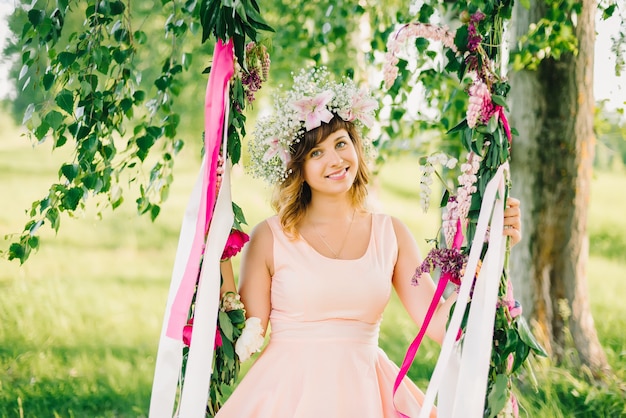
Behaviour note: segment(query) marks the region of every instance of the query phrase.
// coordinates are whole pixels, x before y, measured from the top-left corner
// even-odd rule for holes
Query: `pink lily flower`
[[[278,139],[279,138],[273,138],[270,142],[269,147],[265,153],[263,157],[263,162],[267,162],[277,154],[282,161],[286,167],[291,158],[289,152],[283,148]]]
[[[322,122],[328,123],[333,118],[333,114],[325,107],[332,99],[335,94],[331,91],[327,90],[327,91],[322,92],[312,98],[304,98],[291,103],[292,107],[299,112],[298,118],[305,122],[306,131],[310,131],[320,126]]]
[[[363,90],[359,90],[359,92],[353,96],[351,108],[345,111],[340,112],[339,115],[344,121],[352,121],[356,119],[360,120],[367,128],[371,127],[374,122],[374,119],[370,113],[377,108],[378,104],[376,100],[368,97]]]

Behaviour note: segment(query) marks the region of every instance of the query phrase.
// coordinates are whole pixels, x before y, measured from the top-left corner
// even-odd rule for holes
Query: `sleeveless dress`
[[[321,255],[303,239],[291,240],[285,235],[276,216],[267,220],[273,234],[274,268],[271,287],[270,341],[216,416],[216,418],[397,418],[391,393],[399,369],[378,346],[379,328],[383,311],[390,298],[392,286],[391,280],[398,250],[391,218],[387,215],[373,214],[369,245],[361,258],[352,260],[332,259]],[[402,413],[411,417],[418,416],[424,394],[406,377],[395,395],[395,404]]]

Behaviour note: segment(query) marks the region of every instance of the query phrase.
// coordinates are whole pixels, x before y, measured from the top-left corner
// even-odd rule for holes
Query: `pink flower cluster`
[[[506,306],[512,319],[516,318],[517,316],[521,315],[522,311],[522,307],[520,303],[516,301],[514,297],[512,284],[510,280],[507,283],[507,291],[504,300],[500,302],[504,306]]]
[[[387,51],[383,68],[385,87],[390,88],[393,84],[398,74],[397,64],[399,60],[397,56],[406,42],[418,38],[424,38],[436,41],[440,41],[445,46],[451,49],[456,53],[458,49],[454,43],[454,34],[444,27],[421,23],[410,23],[401,27],[390,35],[387,45]]]
[[[467,118],[467,123],[470,128],[474,128],[478,124],[486,124],[496,112],[497,110],[492,101],[489,88],[482,80],[477,80],[469,87],[469,102],[466,116]]]
[[[463,220],[467,218],[471,204],[472,194],[476,192],[477,173],[480,166],[481,157],[471,151],[467,156],[467,162],[461,165],[461,170],[462,174],[458,177],[459,185],[457,188],[456,196],[450,199],[442,216],[443,221],[442,226],[447,246],[451,248],[457,229],[457,219]]]

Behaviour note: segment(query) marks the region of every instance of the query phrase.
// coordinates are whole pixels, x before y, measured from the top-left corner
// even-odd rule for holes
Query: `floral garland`
[[[447,55],[450,62],[445,69],[457,72],[460,80],[469,79],[467,117],[447,133],[460,133],[462,144],[467,153],[465,162],[461,164],[457,188],[450,189],[436,170],[435,164],[453,170],[457,165],[457,159],[440,152],[429,156],[421,166],[420,192],[424,209],[429,208],[431,175],[435,174],[447,189],[443,199],[442,229],[444,240],[431,250],[421,265],[417,269],[412,281],[415,285],[420,274],[437,269],[459,287],[463,275],[474,234],[486,185],[501,165],[508,161],[512,136],[515,132],[510,127],[504,112],[507,108],[505,98],[510,86],[496,69],[497,47],[502,25],[501,9],[495,8],[489,16],[479,10],[462,13],[463,25],[454,33],[445,28],[421,23],[410,23],[399,28],[389,38],[384,69],[384,82],[387,89],[393,85],[398,74],[399,57],[405,45],[419,37],[440,42],[451,51]],[[514,299],[512,286],[508,276],[508,247],[505,265],[502,273],[498,294],[492,351],[485,403],[485,416],[518,416],[518,403],[513,391],[512,378],[520,372],[522,365],[527,365],[528,354],[547,355],[530,331],[518,302]],[[466,247],[454,242],[459,227],[466,238]],[[463,322],[461,339],[467,323]]]
[[[213,354],[213,369],[210,380],[209,398],[206,409],[206,417],[213,417],[225,401],[230,391],[229,387],[235,383],[239,373],[241,363],[249,358],[254,353],[259,351],[264,341],[262,329],[258,318],[246,318],[245,307],[237,293],[230,291],[222,295],[219,305]],[[242,118],[246,104],[251,105],[257,92],[268,78],[270,59],[265,45],[249,42],[245,48],[245,70],[235,60],[235,74],[231,80],[230,101],[236,118]],[[234,223],[221,256],[221,262],[226,262],[239,253],[249,240],[249,236],[243,231],[243,225],[247,224],[243,212],[239,206],[233,202]],[[187,324],[183,329],[183,352],[179,385],[179,390],[183,387],[186,368],[194,325],[195,303],[198,286],[197,281],[188,316]],[[236,129],[231,129],[228,144],[231,161],[236,162],[239,158],[237,151],[240,146]],[[218,158],[216,190],[220,191],[225,160],[222,149]]]
[[[326,68],[322,67],[308,70],[301,70],[293,79],[293,87],[283,95],[275,95],[274,100],[274,110],[273,114],[258,121],[256,125],[253,139],[249,142],[250,163],[246,170],[254,177],[263,179],[270,184],[282,183],[290,173],[287,167],[293,145],[299,142],[305,133],[320,126],[322,122],[327,123],[336,115],[347,121],[354,122],[357,127],[370,127],[374,121],[374,112],[378,107],[378,103],[365,90],[359,89],[351,79],[345,78],[340,82],[332,81]]]

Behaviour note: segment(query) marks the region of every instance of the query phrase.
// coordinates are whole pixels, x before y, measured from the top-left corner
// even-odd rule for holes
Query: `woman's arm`
[[[246,317],[258,317],[261,321],[261,325],[265,333],[269,319],[271,308],[270,292],[271,278],[273,271],[273,238],[271,230],[267,222],[262,222],[253,229],[250,235],[250,241],[243,249],[239,281],[239,293],[246,310]]]
[[[400,221],[394,218],[393,223],[398,243],[398,257],[393,276],[393,284],[402,302],[409,314],[420,328],[435,292],[435,285],[429,274],[422,274],[418,279],[418,285],[414,286],[411,282],[415,270],[422,262],[418,247],[412,235],[406,226]],[[440,300],[426,333],[431,339],[441,343],[444,337],[451,306],[456,300],[457,295],[455,291],[445,300]],[[511,246],[516,244],[522,239],[520,201],[513,198],[508,198],[504,216],[504,235],[510,237]]]
[[[411,280],[417,267],[421,265],[422,261],[416,242],[405,224],[395,218],[392,218],[398,245],[398,256],[395,267],[392,281],[398,295],[405,308],[418,327],[422,326],[427,311],[435,292],[436,287],[430,275],[422,274],[418,279],[418,285],[412,285]],[[443,341],[445,330],[450,308],[456,299],[456,293],[454,293],[446,300],[440,300],[436,310],[426,332],[429,337],[439,343]]]
[[[229,292],[237,292],[235,282],[233,269],[231,260],[229,259],[220,262],[220,269],[222,280],[220,291],[222,297]]]

